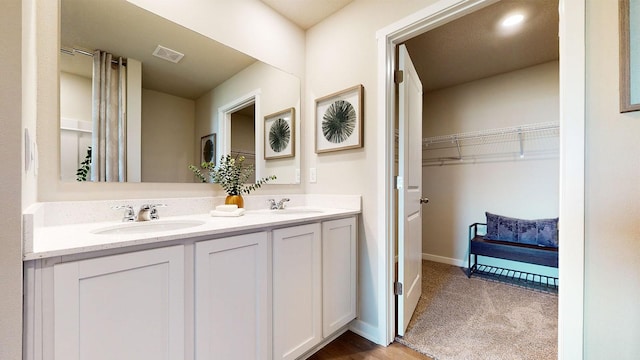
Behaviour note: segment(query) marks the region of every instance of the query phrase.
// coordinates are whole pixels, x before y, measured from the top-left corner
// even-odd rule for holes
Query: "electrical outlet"
[[[301,173],[299,168],[298,167],[295,171],[295,183],[298,184],[300,183],[301,179]]]
[[[312,183],[316,183],[317,181],[317,175],[316,168],[310,168],[309,178],[309,182]]]

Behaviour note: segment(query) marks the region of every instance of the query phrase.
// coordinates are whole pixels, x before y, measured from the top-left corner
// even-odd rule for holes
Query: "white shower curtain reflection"
[[[93,120],[92,161],[91,177],[92,181],[105,181],[122,182],[126,181],[126,128],[127,124],[126,101],[126,70],[125,61],[121,56],[114,61],[112,54],[96,50],[93,57],[94,62],[93,69],[93,97],[92,116]]]

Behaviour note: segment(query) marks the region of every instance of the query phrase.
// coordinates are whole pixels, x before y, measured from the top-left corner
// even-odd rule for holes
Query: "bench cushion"
[[[475,236],[470,243],[470,253],[473,254],[523,262],[540,265],[554,267],[558,267],[558,247],[544,247],[536,245],[508,242],[485,239],[483,236]]]

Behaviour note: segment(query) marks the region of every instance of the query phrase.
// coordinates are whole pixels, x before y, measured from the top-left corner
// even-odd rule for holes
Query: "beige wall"
[[[142,135],[141,139],[142,169],[142,182],[193,182],[193,174],[187,167],[191,164],[196,164],[200,160],[195,160],[193,150],[196,142],[194,134],[195,120],[195,101],[147,89],[142,89]]]
[[[92,92],[92,82],[90,78],[64,72],[60,72],[60,116],[61,120],[60,141],[60,177],[62,181],[76,181],[77,177],[76,172],[80,166],[80,162],[85,160],[88,147],[91,146],[92,136],[91,132],[92,126],[92,100],[91,96]],[[64,129],[63,119],[69,123],[74,123],[69,127],[72,129],[82,129],[90,131],[88,132],[77,131],[68,129]]]
[[[217,158],[222,157],[220,144],[225,141],[220,134],[221,120],[218,113],[221,108],[225,108],[252,93],[260,98],[255,106],[258,120],[255,127],[258,134],[263,133],[265,116],[294,106],[296,114],[300,114],[300,81],[297,77],[261,62],[256,62],[196,100],[196,139],[211,133],[217,133]],[[265,161],[261,158],[257,160],[262,162],[264,170],[260,177],[277,175],[277,180],[269,182],[273,184],[291,184],[295,182],[295,170],[300,167],[301,156],[299,155],[302,144],[298,139],[301,130],[297,129],[299,117],[293,127],[296,132],[296,157]],[[302,192],[302,186],[289,187],[289,192]],[[256,142],[259,152],[263,150],[263,139]],[[195,152],[199,154],[199,144],[196,144]]]
[[[21,109],[22,99],[22,84],[21,7],[21,0],[9,0],[3,2],[0,14],[0,22],[3,28],[3,33],[0,37],[0,64],[2,64],[2,81],[0,81],[0,161],[2,167],[0,174],[0,197],[2,201],[0,208],[0,296],[0,359],[13,360],[21,359],[22,336],[22,276],[21,219],[22,153],[22,113]]]
[[[247,116],[243,114],[233,113],[231,119],[232,134],[231,137],[231,151],[237,151],[251,153],[255,153],[255,117]]]
[[[372,339],[377,340],[376,336],[381,337],[385,330],[380,328],[379,309],[382,299],[378,299],[380,283],[385,280],[381,278],[377,260],[384,250],[379,245],[385,241],[377,237],[378,225],[376,214],[383,201],[377,198],[377,187],[379,167],[384,166],[384,160],[377,157],[380,144],[376,143],[378,131],[385,131],[377,128],[377,102],[382,100],[377,98],[377,50],[376,31],[434,2],[430,0],[414,1],[382,1],[356,0],[326,20],[307,31],[306,56],[305,112],[302,117],[304,149],[302,178],[308,182],[309,168],[317,168],[317,184],[306,184],[306,193],[361,194],[363,199],[363,214],[359,232],[358,306],[360,322],[356,325],[358,329],[367,332]],[[364,148],[315,155],[314,129],[315,117],[315,99],[358,84],[364,85]]]
[[[553,121],[559,122],[559,67],[558,60],[523,69],[439,90],[425,93],[423,111],[423,136],[449,135],[454,133],[474,131]]]
[[[586,180],[585,308],[585,359],[637,359],[640,353],[640,254],[640,140],[640,112],[619,114],[618,92],[618,1],[588,0],[587,5],[587,95]]]
[[[509,156],[499,161],[472,161],[423,167],[423,195],[430,199],[430,204],[423,209],[423,253],[460,265],[467,261],[468,243],[468,226],[473,223],[485,221],[485,211],[508,216],[529,219],[558,217],[559,168],[558,153],[559,140],[557,136],[552,139],[524,140],[525,159],[521,159],[517,156]],[[423,134],[427,137],[554,121],[559,120],[559,96],[558,61],[540,65],[424,94],[423,119]],[[473,146],[463,149],[464,154],[473,156],[475,151],[490,151],[498,154],[502,151],[517,152],[517,143],[507,144],[495,143],[488,147]],[[554,157],[535,158],[535,153],[528,154],[527,150],[538,147],[556,150]],[[515,263],[509,266],[526,271],[532,269]],[[546,272],[557,275],[557,271]],[[492,262],[486,259],[485,264]]]
[[[67,118],[91,123],[92,119],[92,79],[74,74],[63,72],[60,73],[60,114],[61,118]]]

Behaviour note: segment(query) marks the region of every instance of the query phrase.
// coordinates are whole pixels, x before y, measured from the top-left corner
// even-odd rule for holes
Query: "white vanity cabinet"
[[[184,303],[184,246],[171,246],[162,248],[62,263],[53,265],[53,337],[53,358],[68,360],[88,359],[95,360],[121,359],[150,360],[160,359],[179,360],[184,359],[184,322],[185,318]],[[46,354],[43,358],[52,358]]]
[[[356,217],[322,222],[322,311],[323,337],[328,337],[352,320],[356,318],[357,260]]]
[[[321,260],[321,227],[320,223],[311,224],[273,230],[273,342],[274,360],[295,359],[310,349],[321,341],[322,337],[321,309],[322,305],[321,286],[321,273],[322,269]]]
[[[341,219],[277,230],[273,230],[273,340],[274,360],[295,359],[304,354],[356,318],[356,241],[356,217]]]
[[[226,359],[261,360],[269,358],[269,309],[268,294],[268,261],[267,232],[256,233],[200,242],[195,243],[195,358],[199,360],[208,359]]]
[[[242,231],[173,236],[165,242],[136,245],[132,248],[111,248],[32,259],[25,262],[24,360],[129,360],[207,360],[211,359],[272,360],[296,359],[307,356],[324,341],[328,340],[356,317],[356,216],[351,214],[319,219],[288,220]]]

